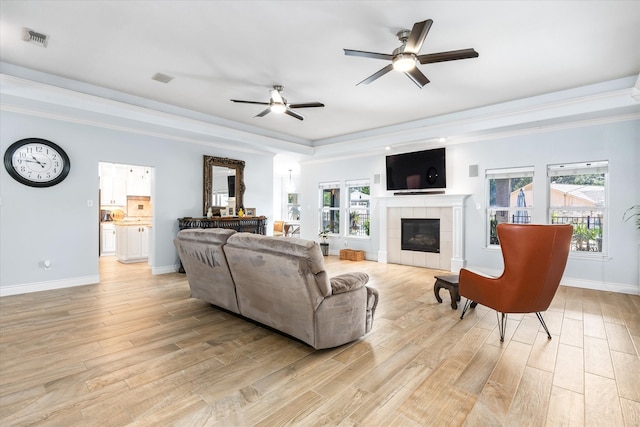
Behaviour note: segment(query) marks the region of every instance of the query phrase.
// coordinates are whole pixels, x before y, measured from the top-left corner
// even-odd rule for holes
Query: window
[[[549,194],[549,222],[555,224],[569,223],[573,225],[574,229],[571,251],[603,253],[603,239],[606,235],[606,219],[607,215],[606,200],[606,183],[608,172],[608,161],[603,161],[552,165],[548,166]]]
[[[340,190],[339,183],[327,183],[323,184],[320,184],[321,209],[320,218],[321,231],[327,231],[331,234],[340,234]]]
[[[499,223],[520,223],[524,224],[531,223],[533,212],[533,167],[525,167],[521,168],[486,170],[486,182],[488,190],[487,228],[488,232],[487,239],[489,245],[499,245],[496,228]]]
[[[348,216],[349,220],[348,227],[348,236],[367,237],[370,235],[370,191],[369,180],[361,180],[357,181],[347,181],[346,185],[348,197]]]

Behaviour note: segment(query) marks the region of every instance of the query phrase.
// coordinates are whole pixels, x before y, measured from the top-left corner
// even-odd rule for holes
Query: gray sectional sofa
[[[366,285],[369,279],[366,273],[348,273],[329,278],[324,267],[324,259],[318,244],[313,241],[284,237],[272,237],[248,233],[240,233],[226,229],[187,229],[179,232],[174,242],[186,272],[192,296],[268,326],[298,339],[317,349],[336,347],[359,338],[371,330],[378,299],[377,290]]]

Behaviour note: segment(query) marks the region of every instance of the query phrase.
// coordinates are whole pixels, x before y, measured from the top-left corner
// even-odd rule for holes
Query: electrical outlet
[[[91,207],[89,208],[93,207],[93,200],[87,200],[87,207]]]

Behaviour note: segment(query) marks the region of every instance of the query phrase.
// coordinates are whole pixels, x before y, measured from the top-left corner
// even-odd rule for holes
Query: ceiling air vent
[[[155,73],[152,77],[152,79],[166,84],[167,83],[169,83],[174,77],[161,73]]]
[[[48,41],[48,36],[45,34],[37,32],[28,28],[23,28],[23,40],[27,42],[36,44],[42,47],[47,47]]]

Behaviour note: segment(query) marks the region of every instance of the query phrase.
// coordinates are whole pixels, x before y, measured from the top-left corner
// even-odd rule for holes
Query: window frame
[[[356,180],[349,180],[345,182],[346,196],[344,237],[359,239],[370,239],[371,237],[370,229],[371,217],[371,184],[369,179],[360,179]],[[358,230],[363,229],[365,230],[365,234],[352,234],[354,227],[352,223],[352,211],[351,196],[352,192],[349,190],[352,188],[362,188],[367,187],[369,192],[369,199],[365,209],[356,209],[359,211],[364,211],[366,219],[362,220],[358,218],[357,222],[362,224],[356,225]]]
[[[325,231],[328,228],[324,226],[324,212],[335,212],[337,215],[337,220],[333,222],[338,226],[338,233],[332,230],[328,232],[328,236],[340,236],[341,221],[340,217],[341,205],[341,187],[340,182],[327,182],[323,183],[319,183],[318,187],[319,191],[319,223],[320,227],[319,232]],[[324,196],[325,190],[338,190],[338,197],[333,198],[337,201],[337,206],[324,206]]]
[[[603,160],[599,161],[576,162],[547,165],[547,220],[548,224],[561,223],[569,223],[575,226],[569,255],[573,257],[598,258],[608,258],[609,225],[609,160]],[[559,176],[596,175],[602,173],[604,182],[602,186],[603,196],[601,205],[590,206],[572,205],[552,205],[552,197],[554,189],[552,190],[553,178]],[[584,212],[601,212],[601,216],[596,216],[597,220],[592,223],[599,227],[591,227],[590,215],[570,216],[566,215],[560,218],[568,218],[572,220],[559,222],[554,220],[556,211],[569,211],[574,214]],[[582,222],[586,217],[587,223],[585,228],[581,228]],[[597,250],[590,250],[593,246]],[[572,192],[568,191],[565,195]]]
[[[518,167],[487,169],[485,171],[485,189],[486,193],[485,198],[486,203],[485,218],[485,248],[500,248],[495,227],[500,223],[533,223],[535,209],[533,204],[535,191],[534,179],[535,177],[535,169],[533,166]],[[518,179],[524,178],[530,178],[530,182],[521,187],[522,189],[531,184],[527,201],[526,206],[511,206],[511,195],[515,190],[509,189],[509,206],[492,205],[491,180]],[[501,213],[507,212],[506,221],[499,222],[496,218],[494,226],[494,217]],[[526,213],[524,222],[515,222],[513,221],[522,212]],[[509,187],[511,187],[511,181],[509,181]]]

